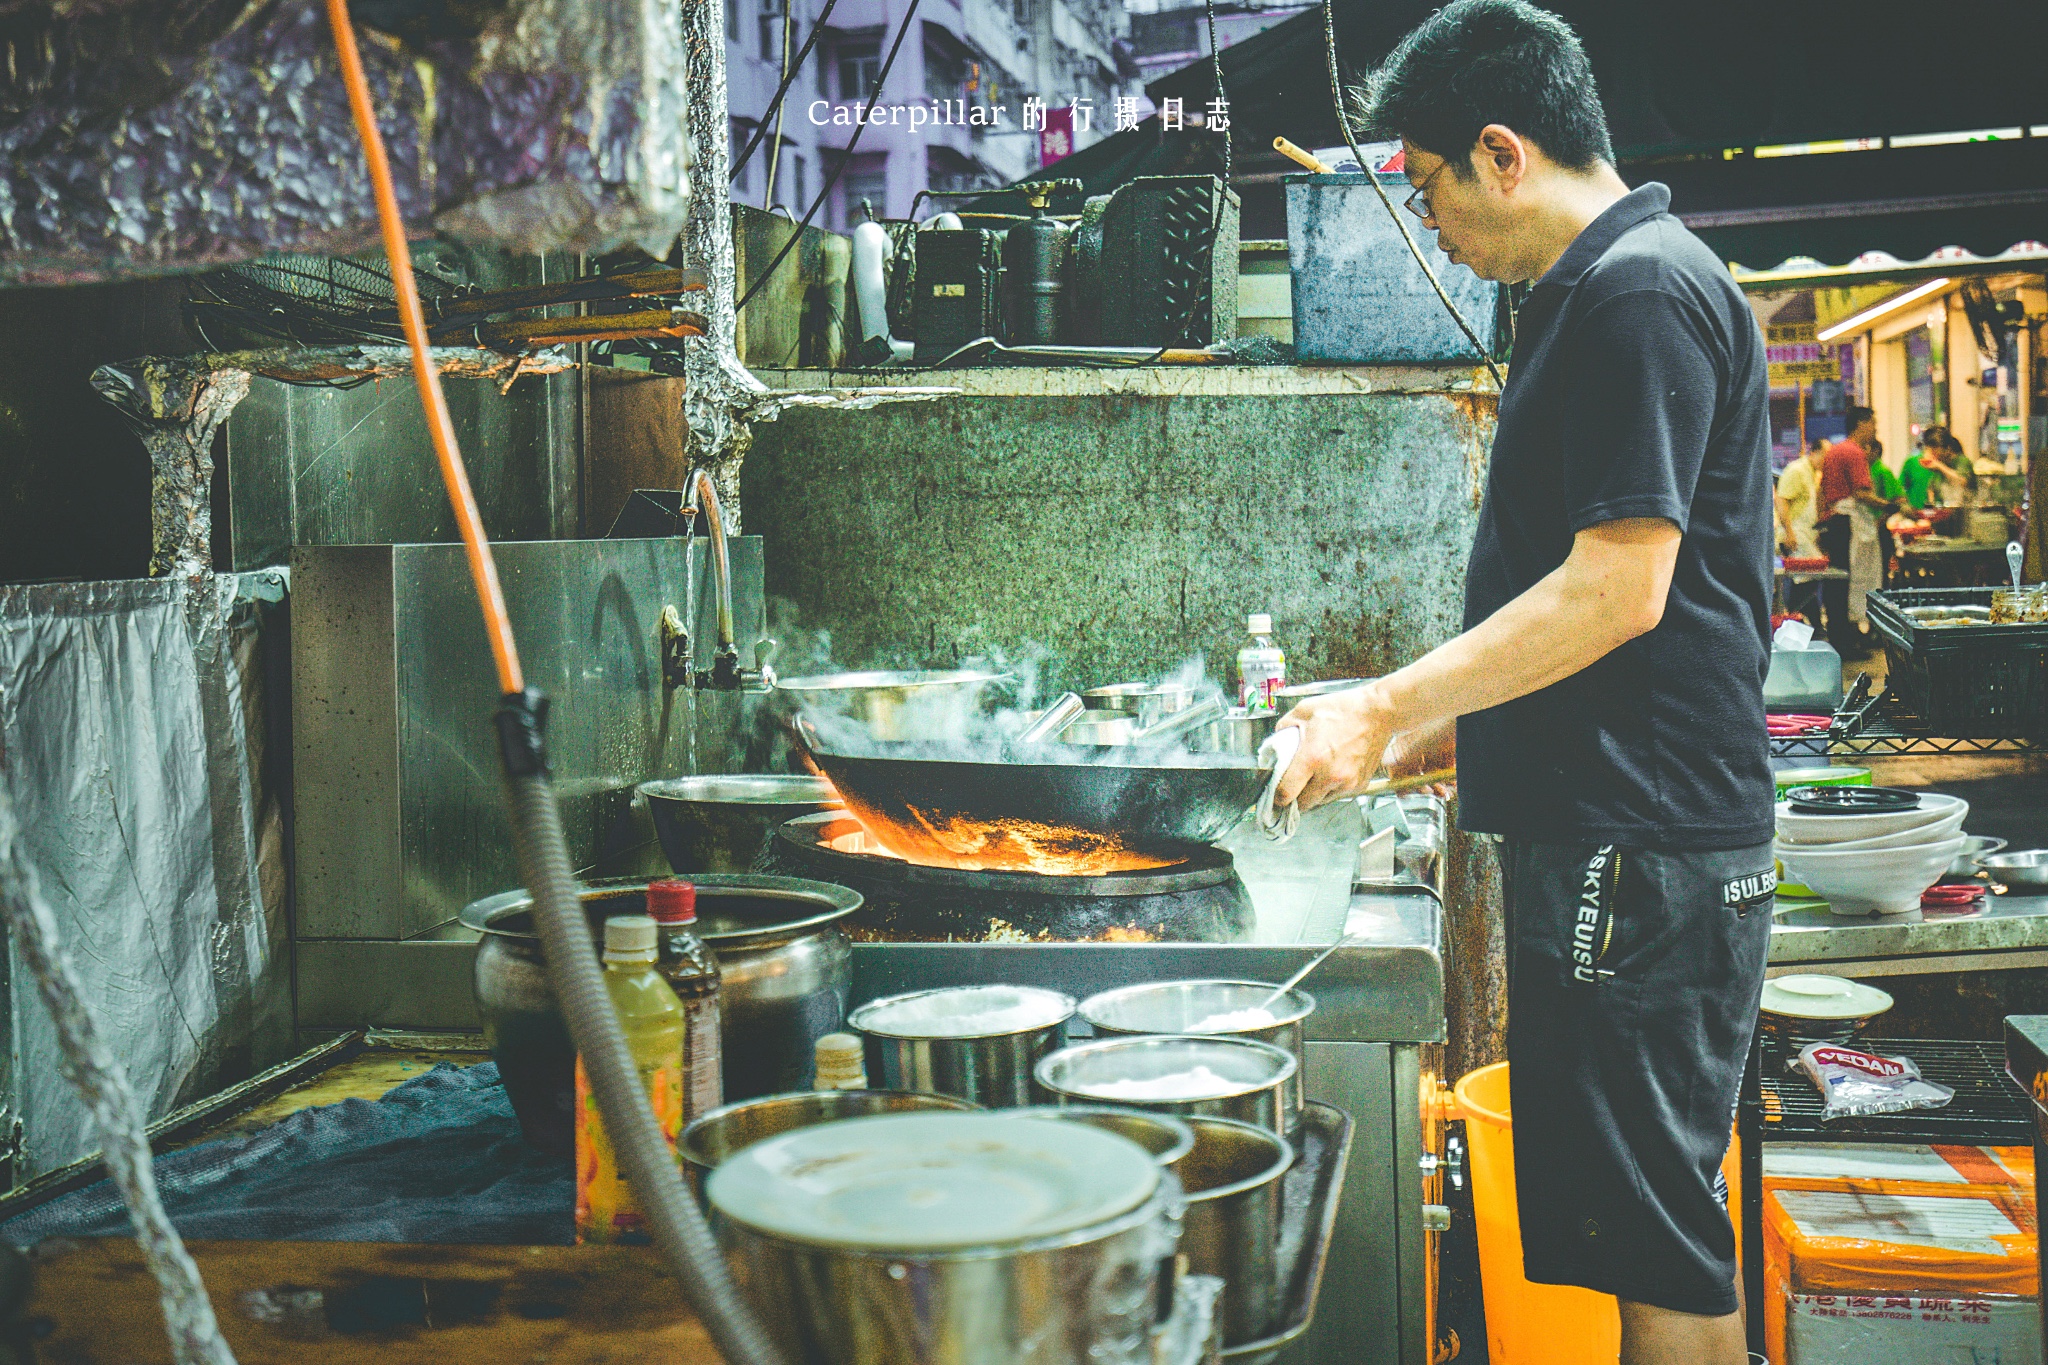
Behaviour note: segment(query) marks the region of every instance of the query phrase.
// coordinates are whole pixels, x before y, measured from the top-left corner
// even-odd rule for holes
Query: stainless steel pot
[[[1283,1299],[1278,1260],[1284,1177],[1294,1164],[1296,1152],[1288,1140],[1254,1125],[1210,1116],[1186,1119],[1194,1134],[1194,1148],[1176,1169],[1186,1197],[1181,1246],[1192,1272],[1224,1278],[1223,1345],[1227,1348],[1270,1335],[1280,1324]]]
[[[1162,1168],[1172,1170],[1192,1151],[1195,1143],[1195,1132],[1185,1121],[1170,1115],[1112,1106],[1058,1105],[1040,1105],[1005,1111],[1017,1117],[1038,1117],[1083,1124],[1115,1133],[1146,1148]]]
[[[1179,1191],[1153,1169],[1151,1191],[1133,1206],[1117,1198],[1096,1218],[1077,1200],[1067,1228],[1044,1237],[1005,1239],[1022,1204],[1067,1191],[1017,1188],[1021,1175],[962,1185],[949,1177],[961,1141],[938,1136],[941,1125],[972,1124],[973,1145],[989,1149],[988,1172],[1015,1155],[1017,1130],[1065,1128],[1051,1152],[1074,1182],[1097,1184],[1106,1157],[1128,1176],[1125,1152],[1144,1160],[1143,1151],[1112,1135],[998,1115],[924,1115],[863,1120],[784,1135],[738,1155],[707,1181],[717,1233],[742,1288],[791,1359],[826,1365],[984,1365],[1082,1361],[1095,1365],[1151,1365],[1161,1260],[1173,1254]],[[893,1141],[908,1145],[920,1168],[912,1176],[860,1178],[860,1157],[838,1158],[836,1148]],[[914,1184],[924,1204],[898,1220],[900,1240],[871,1236],[866,1224],[905,1204],[886,1195]],[[919,1225],[933,1203],[942,1220],[994,1227],[985,1240],[928,1236]],[[765,1185],[753,1177],[768,1164],[804,1170],[803,1178]],[[826,1235],[809,1210],[828,1206],[844,1211]],[[835,1139],[832,1152],[789,1145],[829,1134]],[[913,1127],[906,1136],[889,1130],[892,1124]]]
[[[851,987],[851,945],[839,923],[863,904],[859,894],[834,884],[779,877],[707,874],[693,878],[698,888],[698,932],[720,962],[722,1067],[727,1101],[806,1087],[810,1082],[815,1038],[840,1028]],[[547,978],[526,891],[517,890],[474,901],[461,912],[461,923],[482,934],[473,967],[473,983],[487,1038],[526,1139],[535,1146],[554,1152],[573,1151],[575,1052]],[[644,913],[645,880],[610,879],[587,883],[581,895],[595,943],[612,915]]]
[[[753,1144],[801,1128],[844,1119],[884,1114],[929,1111],[970,1111],[978,1107],[967,1101],[944,1095],[882,1090],[825,1090],[778,1094],[722,1106],[696,1119],[683,1132],[676,1148],[694,1191],[703,1199],[703,1180],[727,1158]],[[1189,1132],[1187,1146],[1193,1147],[1193,1135]]]
[[[814,720],[842,715],[862,723],[873,740],[936,740],[965,738],[980,709],[984,692],[992,684],[1007,680],[1008,675],[983,670],[949,670],[945,671],[865,671],[777,679],[770,703],[781,709],[800,711]]]
[[[680,874],[750,872],[771,832],[788,818],[844,806],[829,782],[816,776],[769,774],[706,774],[644,782],[634,789],[647,803],[662,848],[672,868]]]
[[[1282,1048],[1246,1039],[1198,1036],[1135,1036],[1107,1038],[1063,1049],[1042,1060],[1035,1073],[1038,1084],[1064,1104],[1116,1105],[1180,1115],[1233,1118],[1281,1134],[1291,1131],[1299,1116],[1288,1100],[1299,1069],[1295,1058]],[[1205,1093],[1175,1094],[1192,1088],[1174,1083],[1204,1067],[1221,1081]]]
[[[865,1037],[868,1077],[890,1089],[953,1095],[993,1109],[1028,1105],[1040,1098],[1032,1089],[1035,1066],[1060,1046],[1064,1025],[1074,1012],[1076,1002],[1063,994],[1037,988],[950,987],[902,994],[870,1001],[852,1012],[846,1025]],[[997,988],[1043,1003],[1042,1017],[1029,1025],[984,1032],[957,1032],[889,1021],[891,1016],[947,1004],[949,1000]]]
[[[1316,1009],[1315,997],[1297,988],[1267,1003],[1275,984],[1226,980],[1192,980],[1142,983],[1097,994],[1083,1001],[1077,1013],[1101,1036],[1170,1035],[1196,1033],[1192,1026],[1220,1015],[1264,1006],[1273,1017],[1272,1024],[1199,1029],[1199,1036],[1246,1038],[1280,1047],[1296,1058],[1297,1072],[1285,1089],[1290,1114],[1298,1114],[1303,1100],[1300,1067],[1305,1066],[1305,1021]]]

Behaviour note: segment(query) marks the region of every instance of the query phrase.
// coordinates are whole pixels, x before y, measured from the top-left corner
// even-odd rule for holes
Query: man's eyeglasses
[[[1403,206],[1419,218],[1426,220],[1432,215],[1432,209],[1427,195],[1427,191],[1431,183],[1448,168],[1449,162],[1445,161],[1433,172],[1404,201]]]

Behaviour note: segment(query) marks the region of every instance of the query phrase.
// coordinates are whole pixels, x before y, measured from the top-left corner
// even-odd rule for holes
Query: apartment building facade
[[[855,128],[911,6],[911,0],[837,0],[818,44],[793,82],[780,110],[780,127],[771,130],[730,190],[735,200],[803,215],[840,159],[848,163],[814,222],[844,231],[861,220],[863,200],[881,217],[907,217],[920,191],[979,191],[1014,182],[1039,170],[1042,144],[1028,105],[1072,111],[1074,150],[1113,131],[1116,97],[1141,94],[1122,0],[921,0],[875,105],[875,119],[857,133]],[[729,99],[735,155],[765,119],[782,73],[785,45],[792,60],[818,20],[825,0],[725,0]],[[921,218],[945,206],[926,200],[916,211]]]

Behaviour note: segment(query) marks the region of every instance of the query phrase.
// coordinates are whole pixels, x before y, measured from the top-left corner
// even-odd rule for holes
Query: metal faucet
[[[741,669],[736,642],[727,538],[716,487],[709,470],[698,466],[685,478],[680,516],[690,525],[701,509],[710,529],[714,588],[717,606],[716,624],[717,642],[710,671],[696,671],[689,629],[673,604],[664,607],[661,623],[664,679],[670,687],[693,685],[700,689],[766,692],[774,687],[776,676],[770,662],[778,646],[775,640],[763,638],[754,645],[755,667]]]

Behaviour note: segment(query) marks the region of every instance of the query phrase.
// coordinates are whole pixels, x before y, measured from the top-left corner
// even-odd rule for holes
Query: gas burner
[[[914,864],[881,849],[855,818],[843,811],[826,811],[794,818],[778,827],[763,853],[760,870],[847,885],[862,894],[866,903],[847,925],[855,940],[928,942],[1153,941],[1226,943],[1248,941],[1256,924],[1252,904],[1228,851],[1209,845],[1163,867],[1085,874],[967,870]]]

